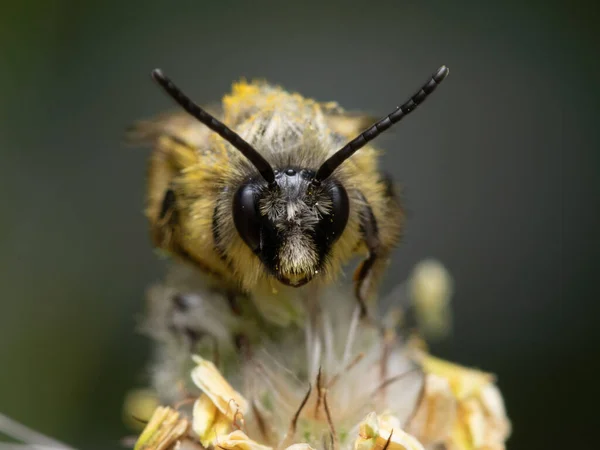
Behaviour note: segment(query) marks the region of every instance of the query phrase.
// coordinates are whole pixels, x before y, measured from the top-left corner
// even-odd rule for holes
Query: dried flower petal
[[[378,417],[373,411],[363,421],[359,426],[359,435],[355,442],[354,447],[355,450],[381,450],[387,447],[387,450],[424,450],[422,445],[414,437],[402,430],[399,420],[395,416],[389,415],[382,415]]]
[[[227,417],[230,422],[234,422],[237,414],[245,414],[248,409],[248,404],[245,398],[231,387],[212,362],[195,355],[193,358],[197,365],[192,371],[191,376],[194,383],[209,397],[220,412]]]
[[[504,448],[504,443],[510,433],[510,423],[507,418],[502,398],[494,383],[494,378],[491,374],[468,368],[433,357],[422,351],[418,351],[418,357],[426,374],[425,387],[421,401],[414,416],[409,425],[409,430],[421,439],[426,445],[443,443],[448,450],[496,450]],[[444,418],[440,414],[448,413]]]
[[[192,429],[197,435],[202,445],[206,447],[216,442],[219,435],[226,434],[231,431],[231,421],[219,411],[217,407],[206,394],[202,394],[194,405],[193,414]]]
[[[495,385],[491,384],[484,387],[481,392],[480,399],[489,425],[488,436],[488,440],[492,441],[503,442],[507,439],[511,431],[511,425],[507,418],[507,416],[503,400],[499,390]]]
[[[483,388],[494,381],[494,377],[492,374],[472,369],[437,358],[423,353],[421,360],[423,368],[426,373],[433,373],[448,379],[452,391],[458,400],[462,400],[470,396],[479,394]]]
[[[286,450],[314,450],[311,446],[305,443],[300,443],[298,444],[294,444],[286,448]]]
[[[417,407],[416,411],[407,428],[412,433],[419,437],[419,438],[424,445],[444,441],[451,433],[453,424],[455,423],[457,411],[457,401],[454,397],[447,379],[434,374],[426,374],[421,400]]]
[[[387,443],[388,438],[390,442],[386,450],[424,450],[422,444],[413,436],[401,429],[398,418],[388,416],[383,418],[380,417],[380,433],[377,439],[376,450],[383,449]]]
[[[182,438],[186,436],[190,427],[190,423],[187,419],[180,417],[180,413],[175,410],[167,407],[158,407],[155,411],[146,427],[138,439],[133,450],[169,450],[175,448]]]
[[[220,437],[217,445],[220,449],[227,450],[272,450],[271,447],[262,445],[251,439],[243,432],[241,430],[237,430],[227,435]]]

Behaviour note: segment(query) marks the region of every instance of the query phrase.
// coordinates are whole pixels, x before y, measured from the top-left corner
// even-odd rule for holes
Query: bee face
[[[349,200],[346,191],[341,184],[332,179],[322,183],[314,183],[315,171],[288,167],[275,170],[275,182],[267,185],[252,180],[241,186],[235,194],[233,202],[233,220],[240,237],[259,258],[271,274],[284,284],[291,286],[298,287],[310,281],[322,268],[333,245],[343,232],[348,221],[349,213]]]
[[[325,282],[330,282],[355,255],[366,257],[354,272],[355,294],[361,306],[361,315],[367,314],[366,300],[373,298],[392,252],[402,234],[404,215],[399,199],[386,176],[377,169],[377,152],[370,142],[416,109],[437,87],[448,74],[448,68],[442,65],[410,99],[377,122],[368,116],[346,113],[335,103],[322,103],[262,82],[235,83],[231,92],[223,97],[222,104],[205,110],[186,95],[157,68],[151,76],[189,115],[171,114],[137,124],[130,132],[131,139],[139,143],[154,143],[155,149],[150,160],[147,214],[151,224],[152,239],[157,247],[208,274],[215,283],[226,289],[246,293],[260,292],[273,287],[268,281],[274,278],[289,286],[301,286],[317,276]]]

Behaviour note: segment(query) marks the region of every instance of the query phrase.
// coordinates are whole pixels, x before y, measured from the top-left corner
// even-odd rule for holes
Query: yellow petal
[[[430,373],[438,375],[448,379],[450,386],[456,397],[460,400],[464,399],[472,395],[478,395],[483,387],[493,382],[495,378],[491,374],[462,366],[425,354],[421,354],[421,362],[426,373]]]
[[[203,393],[194,405],[193,414],[192,429],[198,436],[203,446],[207,447],[218,440],[218,436],[229,433],[231,428],[231,421],[221,413],[211,399]]]
[[[377,442],[377,438],[375,437],[367,439],[364,439],[360,437],[358,437],[355,442],[354,445],[354,449],[357,450],[371,450],[375,448]]]
[[[385,429],[389,430],[394,429],[401,428],[401,424],[399,419],[395,416],[389,413],[385,413],[378,416],[378,420],[379,426],[380,431]]]
[[[424,448],[420,442],[413,436],[407,433],[400,428],[388,429],[383,426],[380,430],[380,434],[377,439],[376,450],[380,450],[384,448],[391,434],[391,439],[387,450],[424,450]]]
[[[179,412],[170,408],[164,407],[158,407],[155,411],[147,425],[135,444],[134,450],[166,450],[174,448],[178,443],[188,432],[190,425],[189,421],[185,418],[181,418]]]
[[[366,417],[359,425],[359,435],[354,444],[354,450],[370,450],[375,447],[379,433],[379,425],[377,416],[374,412],[370,412]]]
[[[359,425],[359,436],[364,439],[368,439],[377,437],[379,433],[379,420],[375,412],[370,412],[365,418]]]
[[[445,441],[445,447],[449,450],[474,450],[472,446],[467,423],[463,421],[457,421],[455,424],[450,437]]]
[[[218,448],[225,450],[272,450],[272,448],[267,446],[262,445],[251,439],[244,433],[240,430],[237,430],[227,435],[221,436],[218,440]]]
[[[511,425],[508,419],[502,397],[499,390],[495,385],[491,384],[484,387],[481,393],[480,400],[485,412],[489,427],[486,439],[489,442],[504,442],[510,434],[511,430]]]
[[[215,421],[217,413],[219,413],[217,408],[207,395],[202,394],[194,404],[193,413],[193,420],[192,425],[194,432],[200,436],[204,436],[206,433],[212,426]]]
[[[477,449],[482,448],[485,442],[487,424],[486,421],[481,404],[475,400],[469,400],[461,403],[461,409],[464,413],[463,417],[466,422],[470,437],[470,444],[472,448]]]
[[[502,449],[510,431],[510,425],[507,418],[503,413],[503,403],[495,386],[491,385],[483,389],[481,396],[463,401],[459,405],[458,419],[449,442],[449,447],[464,450],[481,450]]]
[[[231,386],[224,378],[213,363],[198,356],[192,356],[197,365],[192,371],[191,376],[194,383],[209,397],[220,412],[228,418],[230,422],[234,422],[237,414],[245,414],[248,409],[248,404],[244,397],[232,388]]]
[[[390,440],[387,450],[424,450],[423,447],[416,438],[407,433],[400,428],[400,422],[395,416],[387,415],[377,416],[372,411],[359,425],[359,435],[354,446],[355,450],[382,450]]]
[[[305,443],[301,443],[297,444],[294,444],[286,448],[288,449],[285,450],[314,450],[311,446]]]
[[[407,428],[408,431],[418,437],[424,445],[442,442],[449,436],[456,419],[457,407],[457,402],[451,390],[447,379],[434,374],[426,374],[425,379],[422,397],[412,418]]]

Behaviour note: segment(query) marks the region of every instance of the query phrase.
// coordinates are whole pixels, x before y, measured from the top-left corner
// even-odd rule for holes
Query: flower
[[[263,311],[271,307],[269,302],[253,307],[263,299],[254,298],[235,314],[223,307],[228,301],[203,284],[189,279],[194,274],[186,272],[169,285],[154,287],[150,305],[169,303],[174,291],[194,300],[187,302],[185,310],[175,309],[177,326],[173,332],[174,313],[163,306],[151,309],[160,313],[149,318],[157,344],[157,354],[167,358],[156,360],[154,372],[169,375],[155,378],[158,397],[175,403],[190,425],[182,435],[164,434],[166,441],[156,448],[167,449],[195,442],[205,448],[218,447],[229,450],[305,450],[326,448],[356,450],[479,450],[502,449],[510,429],[501,397],[490,374],[456,365],[433,357],[412,341],[406,342],[390,320],[362,321],[352,295],[339,288],[330,288],[322,295],[327,301],[296,303],[303,307],[292,315],[300,320],[300,326],[268,320]],[[187,409],[181,406],[192,399],[194,408]]]
[[[425,385],[422,399],[407,429],[416,435],[426,445],[444,444],[448,450],[504,450],[504,444],[510,433],[511,426],[506,413],[501,395],[497,387],[493,384],[494,378],[491,374],[463,367],[431,356],[419,350],[417,356],[421,363],[425,374]]]

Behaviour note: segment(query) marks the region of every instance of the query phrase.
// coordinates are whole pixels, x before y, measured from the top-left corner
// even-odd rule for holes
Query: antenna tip
[[[436,72],[433,77],[434,80],[438,83],[440,82],[448,76],[449,72],[448,66],[442,65]]]
[[[161,69],[157,68],[153,70],[152,69],[151,76],[155,81],[164,80],[165,78],[165,77]]]

